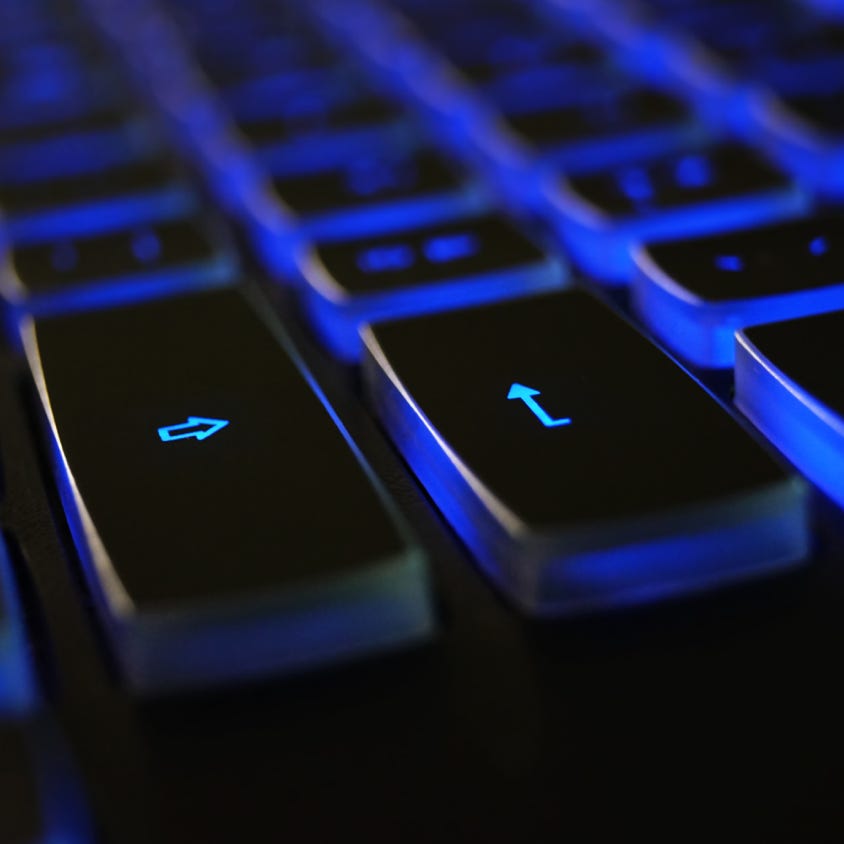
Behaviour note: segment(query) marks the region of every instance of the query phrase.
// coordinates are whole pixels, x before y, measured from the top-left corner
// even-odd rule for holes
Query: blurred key
[[[608,283],[623,284],[631,280],[634,270],[632,248],[641,241],[656,241],[752,226],[800,213],[808,206],[809,198],[787,175],[749,148],[730,143],[722,143],[694,151],[561,179],[553,196],[560,230],[577,261],[592,275]]]
[[[428,224],[480,210],[484,204],[484,197],[479,187],[470,178],[458,176],[451,163],[434,151],[403,152],[399,150],[377,150],[360,154],[344,164],[322,172],[302,175],[280,175],[273,180],[277,198],[298,218],[301,232],[317,240],[339,240]]]
[[[233,291],[214,291],[126,307],[37,320],[25,333],[27,356],[51,427],[58,478],[87,581],[124,675],[138,690],[159,691],[301,670],[425,640],[433,628],[424,558],[353,445],[301,370],[265,307]]]
[[[184,218],[142,224],[128,229],[91,236],[65,237],[13,248],[2,276],[2,293],[7,301],[32,313],[42,314],[115,304],[180,292],[186,289],[224,284],[233,281],[236,264],[233,249],[224,230],[198,218]]]
[[[841,506],[844,506],[844,389],[839,364],[844,353],[844,311],[829,313],[748,328],[737,335],[735,379],[735,399],[738,406],[750,419],[803,473]]]
[[[692,592],[794,565],[806,557],[809,542],[804,485],[780,466],[696,382],[628,324],[583,292],[568,292],[378,324],[365,331],[364,378],[370,400],[395,443],[448,520],[473,551],[484,571],[522,610],[539,615],[566,614]]]
[[[734,359],[734,332],[742,327],[844,308],[844,219],[837,216],[814,216],[809,218],[756,227],[748,230],[646,246],[636,254],[637,273],[633,283],[633,295],[638,312],[654,333],[685,359],[704,367],[730,367]]]
[[[398,235],[376,237],[322,245],[302,258],[301,271],[306,283],[304,294],[307,311],[318,334],[338,357],[356,361],[361,351],[359,328],[364,323],[411,314],[419,314],[501,299],[563,284],[564,274],[561,265],[504,218],[490,215],[449,224],[413,229]]]

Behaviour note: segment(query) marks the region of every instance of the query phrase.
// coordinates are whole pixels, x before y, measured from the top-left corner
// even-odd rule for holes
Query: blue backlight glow
[[[426,259],[432,263],[446,263],[457,260],[469,258],[476,254],[480,249],[480,243],[476,235],[470,232],[442,235],[428,239],[423,246],[423,251]]]
[[[526,406],[536,417],[544,427],[558,427],[570,425],[572,420],[568,417],[552,418],[541,406],[538,402],[535,397],[540,395],[540,391],[534,389],[518,383],[513,383],[510,387],[507,396],[508,400],[522,400]]]
[[[230,424],[229,420],[193,416],[189,416],[185,422],[157,428],[158,435],[162,442],[170,442],[191,439],[202,441],[214,435]]]

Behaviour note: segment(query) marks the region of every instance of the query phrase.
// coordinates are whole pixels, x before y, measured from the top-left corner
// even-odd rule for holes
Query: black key
[[[300,265],[306,283],[304,303],[319,335],[335,354],[347,360],[357,360],[361,350],[359,327],[363,323],[501,299],[561,284],[564,276],[559,262],[552,258],[501,216],[486,216],[443,225],[410,230],[400,235],[325,244],[303,258]]]
[[[2,536],[0,536],[0,720],[5,715],[22,712],[31,706],[34,696],[34,680],[28,652],[28,643],[23,613],[10,562]]]
[[[737,334],[735,374],[735,400],[739,407],[770,440],[806,475],[840,505],[844,507],[844,385],[841,380],[839,363],[844,353],[844,311],[829,313],[747,328]]]
[[[424,150],[416,153],[401,153],[394,150],[377,150],[354,157],[343,165],[326,171],[304,175],[277,176],[273,181],[278,198],[297,217],[304,233],[321,240],[337,240],[431,223],[479,209],[484,204],[477,187],[468,179],[457,176],[448,162],[436,152]]]
[[[233,278],[236,263],[225,232],[196,217],[140,225],[124,230],[87,237],[64,238],[17,247],[11,250],[9,268],[2,281],[4,299],[35,313],[43,314],[108,302],[113,304],[191,288],[226,283]]]
[[[166,160],[153,159],[134,162],[84,174],[46,180],[0,183],[0,211],[3,215],[6,232],[13,241],[31,241],[97,231],[188,211],[196,199],[193,192]]]
[[[591,274],[609,283],[628,283],[634,271],[633,249],[640,241],[654,241],[755,225],[799,213],[809,205],[808,196],[784,173],[748,148],[736,144],[726,143],[589,174],[572,176],[560,181],[555,200],[561,232],[581,265]]]
[[[63,463],[57,469],[87,578],[125,674],[134,686],[146,690],[188,686],[271,672],[297,671],[317,664],[424,639],[432,629],[423,558],[397,522],[393,510],[279,339],[250,302],[236,292],[216,291],[124,308],[35,321],[26,338],[27,352]]]
[[[31,724],[0,723],[0,829],[0,840],[6,844],[49,844],[63,842],[70,844],[94,844],[94,834],[77,773],[69,758],[65,743],[57,733],[55,725],[42,718]]]
[[[667,151],[687,142],[695,130],[690,113],[680,101],[664,93],[648,88],[619,88],[608,79],[596,80],[589,97],[581,92],[572,92],[572,101],[556,105],[551,103],[540,108],[506,114],[505,121],[507,128],[531,153],[569,170],[579,170],[629,160],[648,151],[653,154],[662,149]]]
[[[583,292],[569,292],[376,325],[364,330],[364,375],[371,400],[402,453],[455,529],[475,553],[485,572],[525,611],[539,614],[570,613],[696,591],[794,564],[805,558],[808,548],[804,484],[784,471],[700,386],[630,326]]]
[[[785,222],[742,231],[650,245],[637,254],[637,270],[632,291],[637,309],[655,333],[680,355],[698,365],[708,367],[732,366],[735,350],[734,333],[737,328],[844,308],[844,217],[822,216]]]

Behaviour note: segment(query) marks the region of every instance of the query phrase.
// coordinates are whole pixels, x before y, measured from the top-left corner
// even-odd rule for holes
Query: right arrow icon
[[[540,395],[539,391],[518,383],[513,383],[510,387],[507,398],[511,400],[516,399],[522,400],[525,404],[540,421],[546,427],[557,427],[569,425],[573,421],[569,418],[560,418],[554,419],[540,406],[534,397]]]

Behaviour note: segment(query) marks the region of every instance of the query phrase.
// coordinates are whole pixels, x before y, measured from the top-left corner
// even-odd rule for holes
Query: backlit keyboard
[[[844,393],[839,372],[844,339],[844,2],[825,0],[4,0],[0,5],[0,472],[0,842],[151,842],[286,840],[559,840],[582,819],[604,840],[620,838],[601,811],[657,793],[691,816],[709,764],[719,761],[718,785],[760,804],[749,840],[815,841],[813,823],[840,839],[840,691],[832,691],[844,635]],[[728,797],[709,798],[716,828],[726,825]],[[635,767],[650,760],[663,770],[652,779]]]

